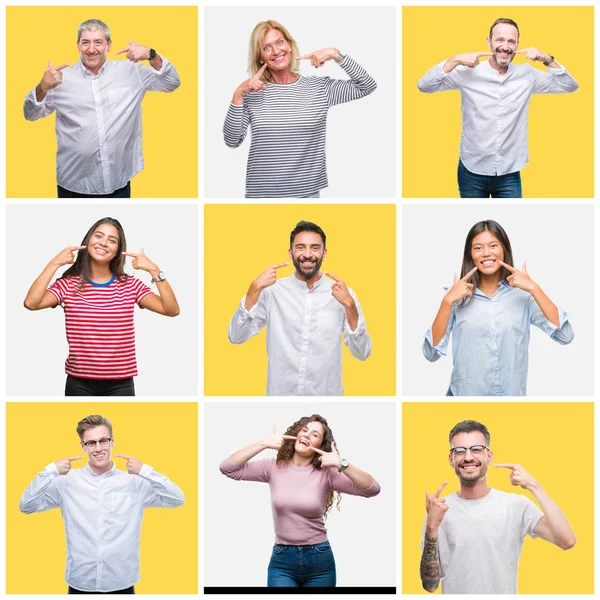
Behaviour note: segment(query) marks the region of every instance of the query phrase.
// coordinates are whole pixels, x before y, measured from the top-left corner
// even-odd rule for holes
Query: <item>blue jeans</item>
[[[307,197],[310,198],[320,198],[320,193],[318,190],[317,192]]]
[[[336,570],[334,557],[329,542],[327,541],[319,544],[298,546],[275,544],[273,550],[268,569],[267,587],[336,587]]]
[[[458,181],[460,198],[494,198],[522,198],[522,190],[520,172],[516,172],[498,176],[490,176],[475,174],[467,170],[459,158],[458,169]]]

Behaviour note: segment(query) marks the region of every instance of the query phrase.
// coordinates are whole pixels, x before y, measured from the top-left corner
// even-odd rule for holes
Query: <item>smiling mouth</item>
[[[108,251],[104,249],[99,247],[95,247],[94,250],[99,253],[104,255],[108,254]]]
[[[480,261],[481,266],[490,266],[496,263],[496,260],[489,259],[489,260]]]
[[[93,458],[96,459],[101,459],[105,457],[106,455],[107,454],[103,452],[103,453],[93,455]]]
[[[467,471],[473,471],[477,469],[480,465],[481,464],[468,463],[470,464],[462,464],[461,463],[460,468]]]
[[[302,439],[298,441],[298,443],[307,447],[310,447],[310,443],[306,440],[304,439]]]

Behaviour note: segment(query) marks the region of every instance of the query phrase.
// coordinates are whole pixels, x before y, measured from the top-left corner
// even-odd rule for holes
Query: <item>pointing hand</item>
[[[454,304],[464,298],[473,294],[473,284],[468,282],[472,275],[477,271],[477,267],[475,267],[460,279],[454,273],[454,280],[452,288],[446,294],[445,298],[449,303]]]
[[[536,49],[536,48],[531,47],[529,48],[516,51],[515,50],[515,54],[525,54],[526,58],[532,61],[546,62],[549,60],[550,56]]]
[[[284,263],[278,263],[270,266],[254,280],[253,285],[254,288],[261,290],[272,285],[276,283],[277,277],[277,270],[284,267],[289,265],[289,261]]]
[[[331,446],[331,451],[329,452],[324,451],[318,448],[314,448],[314,452],[320,455],[319,459],[321,463],[322,467],[328,468],[329,467],[334,467],[339,469],[341,465],[341,458],[337,449],[335,441],[332,441]]]
[[[282,447],[286,440],[294,440],[298,439],[294,436],[277,434],[276,429],[275,423],[272,428],[272,432],[264,439],[262,443],[265,448],[271,449],[278,450]]]
[[[76,259],[76,252],[87,249],[87,246],[69,246],[61,251],[51,262],[55,267],[60,267],[67,264],[73,264]]]
[[[80,460],[86,458],[83,456],[76,456],[65,458],[55,462],[55,464],[60,475],[67,475],[71,468],[71,462],[73,461]]]
[[[427,518],[427,524],[428,526],[437,528],[441,524],[446,512],[449,510],[445,498],[439,498],[440,493],[449,482],[445,481],[430,498],[427,491],[425,490]]]
[[[351,295],[345,282],[340,278],[327,271],[323,271],[324,275],[331,279],[335,282],[332,286],[331,291],[331,295],[339,302],[344,306],[349,306],[354,305],[354,301]]]
[[[328,48],[320,50],[305,55],[296,57],[297,60],[310,60],[312,67],[318,68],[324,65],[326,61],[332,60],[332,59],[337,61],[340,55],[338,50],[334,48]]]
[[[527,269],[525,260],[523,263],[521,271],[501,261],[497,261],[512,274],[507,278],[507,281],[511,287],[515,287],[531,293],[535,290],[536,285],[529,275]]]
[[[257,73],[248,79],[241,83],[235,91],[233,96],[238,95],[243,97],[252,92],[263,90],[266,90],[267,88],[266,84],[262,81],[261,77],[267,67],[266,62],[257,72]]]
[[[48,61],[48,65],[43,75],[40,85],[45,95],[45,93],[61,84],[62,82],[63,75],[61,71],[71,65],[66,63],[55,67],[53,66],[51,61]]]
[[[520,464],[513,463],[509,464],[496,464],[495,468],[506,468],[511,469],[510,477],[510,481],[513,486],[519,486],[525,489],[529,489],[537,483],[537,482]]]
[[[150,47],[140,44],[138,44],[130,40],[128,40],[129,45],[117,51],[114,55],[118,55],[126,52],[126,58],[131,61],[135,63],[140,61],[144,61],[149,59],[150,51]]]
[[[116,454],[113,456],[127,460],[126,467],[129,474],[139,474],[140,471],[143,465],[143,463],[137,459],[133,457],[126,455],[120,454]]]
[[[472,53],[460,54],[453,56],[454,60],[458,62],[458,64],[474,68],[478,66],[480,62],[480,58],[493,56],[493,52],[474,52]]]

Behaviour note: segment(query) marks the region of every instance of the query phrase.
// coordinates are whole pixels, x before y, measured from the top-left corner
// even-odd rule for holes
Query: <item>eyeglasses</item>
[[[485,451],[490,449],[484,445],[475,445],[470,447],[459,447],[451,448],[451,453],[455,456],[464,456],[469,449],[473,455],[482,455]]]
[[[97,441],[93,440],[89,441],[83,443],[86,447],[88,450],[92,450],[95,448],[97,444],[101,447],[107,447],[112,439],[113,438],[103,438]]]

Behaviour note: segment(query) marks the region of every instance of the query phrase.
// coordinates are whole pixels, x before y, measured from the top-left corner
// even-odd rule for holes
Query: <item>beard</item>
[[[319,259],[299,259],[293,258],[292,261],[297,273],[301,278],[305,279],[309,279],[318,273],[320,269],[322,264],[323,259],[322,257]]]
[[[487,461],[482,462],[478,461],[462,461],[461,463],[454,466],[455,473],[463,485],[468,486],[473,486],[486,477],[488,470],[488,465]],[[474,472],[466,472],[460,467],[464,464],[477,464],[481,466]]]
[[[515,56],[514,52],[510,51],[509,53],[505,53],[499,52],[498,48],[493,51],[494,55],[493,57],[495,61],[498,66],[508,66],[513,60]]]

